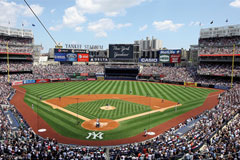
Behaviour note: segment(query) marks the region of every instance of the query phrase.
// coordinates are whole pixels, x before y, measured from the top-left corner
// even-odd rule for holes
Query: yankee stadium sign
[[[75,44],[65,44],[65,47],[68,49],[86,49],[91,50],[89,49],[96,50],[102,50],[103,49],[103,45],[89,45]]]

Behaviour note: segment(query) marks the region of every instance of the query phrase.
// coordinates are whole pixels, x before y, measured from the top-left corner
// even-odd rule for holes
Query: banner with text
[[[139,58],[139,62],[144,63],[158,63],[158,59],[156,58]]]
[[[181,54],[182,50],[181,52],[181,49],[177,49],[173,50],[161,50],[160,49],[159,54]]]
[[[78,62],[89,62],[89,54],[85,54],[81,53],[83,54],[78,54]]]
[[[133,44],[109,44],[109,58],[114,59],[133,59]]]
[[[91,58],[90,57],[89,62],[108,62],[110,60],[107,58],[98,57],[100,58],[95,57],[97,58]]]
[[[45,83],[50,82],[50,79],[38,79],[37,78],[36,83]]]
[[[180,63],[181,61],[181,54],[171,54],[170,57],[170,63]]]
[[[165,63],[169,63],[170,61],[170,55],[160,55],[159,58],[159,62]]]

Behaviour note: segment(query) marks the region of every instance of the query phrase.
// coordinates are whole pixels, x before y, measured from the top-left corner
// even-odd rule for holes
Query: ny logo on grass
[[[88,139],[91,137],[93,138],[91,139],[98,139],[96,138],[101,139],[103,139],[103,134],[105,134],[101,132],[95,133],[96,132],[91,132],[87,134],[89,135],[85,138]]]

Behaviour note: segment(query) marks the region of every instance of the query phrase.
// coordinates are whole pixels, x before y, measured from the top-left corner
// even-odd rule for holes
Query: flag
[[[200,21],[199,24],[200,27],[202,25]]]
[[[213,24],[213,20],[209,23],[212,24]]]
[[[23,22],[22,24],[22,28],[24,26]]]
[[[8,21],[9,26],[10,25],[10,21]]]
[[[32,24],[33,27],[35,27],[35,24]]]
[[[227,18],[225,22],[226,22],[227,24],[228,20]]]

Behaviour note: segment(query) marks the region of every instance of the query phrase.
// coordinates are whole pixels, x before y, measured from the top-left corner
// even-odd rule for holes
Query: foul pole
[[[235,52],[235,43],[233,46],[233,52],[232,63],[232,67],[231,80],[231,89],[233,86],[233,80],[234,72],[233,74],[234,68],[234,58],[235,54],[234,56]]]
[[[9,61],[9,52],[8,45],[9,41],[8,40],[6,45],[7,53],[7,59],[8,73],[8,83],[10,83],[10,79],[9,70],[10,67],[9,64],[10,66]]]

